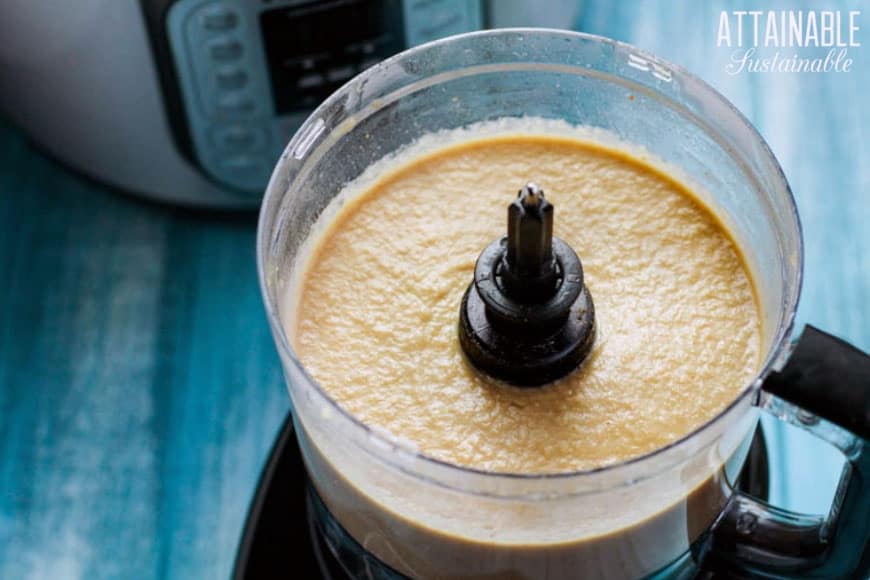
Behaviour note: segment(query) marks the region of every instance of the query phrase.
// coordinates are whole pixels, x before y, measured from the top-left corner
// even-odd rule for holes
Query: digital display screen
[[[401,0],[334,0],[330,1],[317,1],[265,11],[260,14],[260,23],[271,81],[273,97],[277,114],[310,110],[357,73],[402,50],[405,44]]]

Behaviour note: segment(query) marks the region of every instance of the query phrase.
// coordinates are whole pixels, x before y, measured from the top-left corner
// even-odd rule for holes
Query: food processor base
[[[309,483],[296,440],[289,414],[281,429],[259,481],[255,497],[250,509],[234,567],[233,580],[246,580],[295,577],[328,580],[349,580],[355,578],[378,580],[399,580],[403,577],[363,549],[332,516]],[[759,424],[738,482],[738,488],[766,501],[769,487],[769,471],[766,446],[762,430]],[[691,550],[652,578],[719,578],[728,576],[713,570],[698,571]]]

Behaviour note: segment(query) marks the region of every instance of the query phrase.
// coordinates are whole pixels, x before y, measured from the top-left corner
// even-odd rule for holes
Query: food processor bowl
[[[386,60],[345,84],[314,112],[289,143],[272,176],[261,213],[258,246],[260,277],[268,314],[288,383],[299,444],[316,493],[332,516],[387,572],[366,572],[367,578],[398,574],[416,578],[527,577],[544,578],[643,577],[668,568],[695,549],[692,562],[700,562],[712,544],[704,539],[734,499],[733,482],[743,463],[761,408],[770,400],[760,388],[766,377],[784,365],[800,290],[803,260],[800,222],[789,186],[774,156],[750,123],[715,90],[683,69],[626,44],[590,35],[544,29],[506,29],[465,34],[419,46]],[[578,472],[533,475],[494,473],[452,465],[423,454],[408,443],[353,418],[320,387],[296,355],[286,329],[294,326],[296,291],[307,247],[319,218],[342,189],[370,167],[432,133],[525,116],[576,126],[603,139],[627,143],[691,187],[731,231],[755,282],[762,321],[762,359],[756,379],[744,385],[733,402],[710,421],[666,447],[622,463]]]

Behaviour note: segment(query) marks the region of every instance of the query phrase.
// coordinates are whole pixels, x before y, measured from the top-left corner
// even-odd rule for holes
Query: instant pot
[[[0,112],[5,113],[51,155],[88,175],[116,187],[161,201],[213,207],[256,207],[281,150],[308,114],[326,97],[359,72],[408,47],[444,36],[486,27],[515,24],[574,27],[581,7],[577,0],[557,0],[540,11],[531,0],[165,0],[79,0],[73,6],[55,1],[12,0],[4,5],[0,19]]]

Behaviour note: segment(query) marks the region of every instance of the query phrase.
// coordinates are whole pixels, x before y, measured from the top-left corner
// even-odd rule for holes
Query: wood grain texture
[[[33,150],[8,126],[0,128],[0,273],[0,306],[0,578],[218,578],[228,576],[244,518],[260,468],[288,404],[256,282],[254,258],[255,215],[203,215],[153,206],[111,192],[74,176]]]
[[[245,514],[262,464],[288,403],[257,288],[254,259],[255,216],[190,213],[140,202],[73,175],[29,146],[17,130],[0,124],[0,578],[224,578],[229,575]],[[806,242],[805,284],[798,316],[870,350],[870,146],[865,134],[870,127],[870,45],[852,50],[856,65],[849,74],[726,74],[730,51],[715,47],[716,24],[720,9],[844,9],[861,6],[854,2],[750,2],[646,0],[642,2],[587,2],[580,29],[630,42],[696,72],[734,102],[761,131],[780,160],[793,188],[802,217]],[[780,455],[789,475],[774,481],[780,498],[799,508],[824,506],[824,497],[798,495],[787,477],[805,478],[837,470],[836,460],[800,439]],[[791,435],[776,431],[776,442]]]

